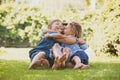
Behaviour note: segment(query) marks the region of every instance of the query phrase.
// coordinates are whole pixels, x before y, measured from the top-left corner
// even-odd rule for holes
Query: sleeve
[[[89,46],[87,44],[83,44],[81,46],[80,44],[80,48],[83,50],[86,50]]]

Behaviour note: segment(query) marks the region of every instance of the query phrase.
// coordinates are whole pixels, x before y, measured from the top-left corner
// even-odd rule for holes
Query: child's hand
[[[50,34],[48,33],[44,35],[45,39],[47,37],[50,37]]]
[[[86,43],[82,38],[78,38],[78,43],[81,45]]]
[[[40,36],[45,37],[43,36],[49,32],[49,29],[41,29],[40,32]]]
[[[49,33],[49,29],[41,29],[41,30],[45,35],[48,31]]]

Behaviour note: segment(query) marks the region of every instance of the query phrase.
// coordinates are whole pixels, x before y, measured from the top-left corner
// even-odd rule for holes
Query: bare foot
[[[54,57],[60,56],[58,57],[62,56],[61,47],[58,43],[55,43],[53,47],[53,53]]]
[[[88,69],[89,67],[89,65],[84,65],[80,68],[83,69]]]
[[[53,66],[52,67],[53,70],[56,70],[60,68],[61,67],[61,63],[59,57],[55,57]]]
[[[61,66],[64,67],[65,67],[65,62],[67,61],[69,54],[69,49],[68,48],[64,48],[63,50],[63,54],[60,59],[61,63]]]
[[[66,57],[67,59],[70,53],[70,49],[68,48],[64,48],[63,50],[63,54],[66,54]]]
[[[75,65],[73,69],[80,69],[84,66],[82,65],[84,64],[79,63],[75,64]]]
[[[34,69],[38,67],[49,68],[50,68],[50,65],[47,59],[39,59],[41,60],[37,60],[36,62],[30,64],[29,69]]]
[[[57,43],[55,43],[53,47],[53,48],[57,49],[55,48],[59,48],[61,51],[61,46]]]
[[[65,66],[69,68],[73,68],[74,66],[75,65],[70,62],[66,62],[65,65]]]
[[[65,63],[67,58],[66,55],[68,54],[62,54],[64,55],[60,58],[61,66],[61,67],[65,67]]]

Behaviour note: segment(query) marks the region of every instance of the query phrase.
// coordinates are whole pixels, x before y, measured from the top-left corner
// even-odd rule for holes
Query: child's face
[[[64,34],[68,36],[69,35],[74,35],[73,31],[70,24],[69,24],[65,27]]]
[[[54,22],[51,26],[51,30],[52,30],[56,32],[61,32],[61,28],[63,27],[62,23],[58,21]]]

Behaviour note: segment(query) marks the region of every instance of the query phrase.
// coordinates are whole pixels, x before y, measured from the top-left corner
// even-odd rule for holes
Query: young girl
[[[78,44],[79,43],[75,43],[73,44],[69,45],[71,44],[62,44],[63,47],[67,47],[70,48],[70,54],[68,58],[68,61],[74,62],[75,64],[74,69],[85,68],[89,67],[88,64],[88,57],[86,53],[82,50],[80,48]],[[67,37],[75,37],[80,38],[82,33],[82,29],[80,25],[78,24],[80,23],[72,22],[70,23],[69,23],[65,29],[64,34],[65,35],[59,34],[61,33],[51,34],[46,34],[45,37],[50,37],[59,38],[55,40],[59,41],[64,38]],[[56,52],[57,54],[57,49],[55,52],[53,49],[55,55]]]
[[[31,60],[31,62],[29,66],[29,69],[31,69],[41,66],[48,68],[50,67],[49,61],[51,64],[52,65],[49,55],[50,55],[50,50],[55,43],[57,43],[57,41],[53,38],[43,38],[40,42],[36,47],[29,51],[29,56]],[[53,20],[53,21],[49,23],[48,28],[48,29],[52,30],[48,32],[49,34],[60,33],[61,29],[62,23],[60,20],[56,19],[57,20]]]

